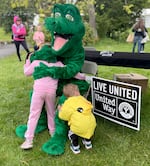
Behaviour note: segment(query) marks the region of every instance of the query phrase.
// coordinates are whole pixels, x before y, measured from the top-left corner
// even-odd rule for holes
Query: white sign
[[[94,114],[98,115],[109,120],[119,124],[136,130],[140,130],[140,116],[141,96],[141,87],[136,85],[124,83],[116,81],[109,80],[97,77],[93,77],[91,87],[92,85],[92,102],[94,106],[94,111],[93,109]]]

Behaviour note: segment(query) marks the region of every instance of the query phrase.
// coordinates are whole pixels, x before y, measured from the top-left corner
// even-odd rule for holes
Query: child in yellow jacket
[[[91,137],[93,136],[96,125],[96,121],[94,116],[92,112],[93,106],[89,101],[82,96],[81,96],[77,85],[73,84],[66,84],[63,89],[63,93],[67,98],[67,99],[62,106],[58,106],[59,113],[59,117],[64,120],[68,121],[68,124],[70,128],[68,136],[71,141],[71,145],[70,147],[72,151],[76,154],[80,153],[80,147],[78,143],[78,138],[81,137],[82,139],[83,144],[84,144],[86,149],[90,149],[92,148]]]

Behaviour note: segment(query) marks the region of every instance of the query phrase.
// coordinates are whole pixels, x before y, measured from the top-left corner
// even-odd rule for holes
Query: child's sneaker
[[[88,141],[84,139],[82,139],[82,143],[83,143],[86,149],[91,149],[92,148],[92,144],[91,141]]]
[[[33,147],[33,141],[29,140],[25,140],[25,141],[20,147],[20,148],[25,150],[30,149]]]
[[[73,152],[75,154],[79,154],[80,152],[80,146],[79,145],[77,146],[73,146],[71,143],[70,148]]]

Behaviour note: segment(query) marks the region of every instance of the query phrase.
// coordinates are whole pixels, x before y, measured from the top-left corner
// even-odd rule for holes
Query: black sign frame
[[[102,117],[116,123],[130,128],[136,130],[140,130],[140,119],[141,99],[141,86],[130,84],[112,80],[110,80],[98,77],[92,77],[91,87],[92,97],[92,101],[94,108],[93,107],[93,112],[94,114]]]

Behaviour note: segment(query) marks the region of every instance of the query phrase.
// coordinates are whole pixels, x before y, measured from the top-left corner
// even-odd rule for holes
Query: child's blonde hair
[[[36,30],[38,30],[42,31],[43,26],[40,22],[36,27]]]
[[[73,84],[70,83],[70,84],[65,85],[63,88],[63,93],[66,97],[70,97],[74,96],[76,92],[80,93],[79,89],[77,85]]]

